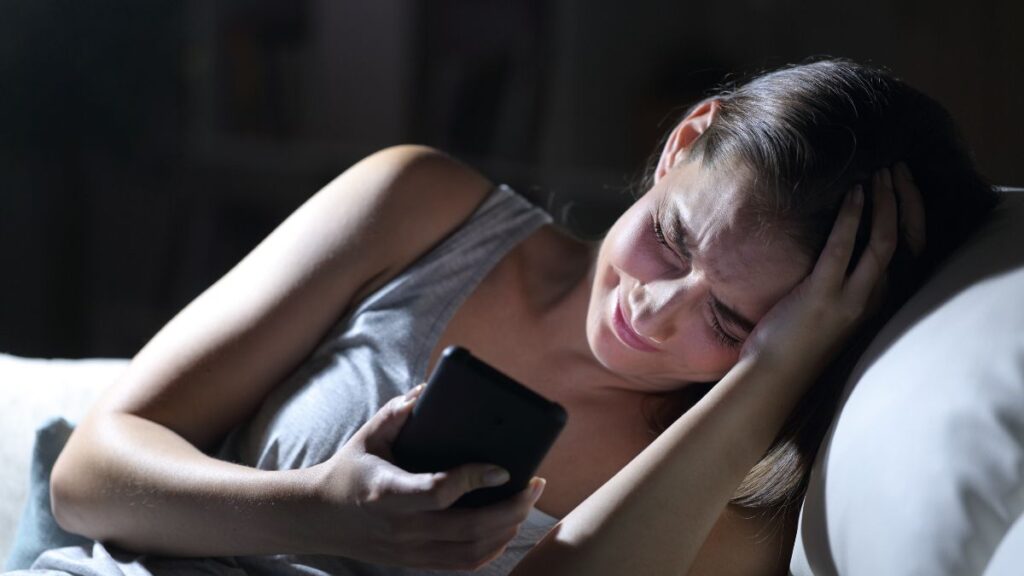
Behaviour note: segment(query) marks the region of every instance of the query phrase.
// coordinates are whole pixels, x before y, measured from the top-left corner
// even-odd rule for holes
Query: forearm
[[[699,403],[681,417],[623,469],[564,518],[517,566],[514,576],[557,574],[616,575],[630,573],[679,575],[687,573],[703,543],[744,477],[769,447],[805,387],[791,380],[794,376],[748,359],[739,363]]]
[[[299,552],[308,544],[300,530],[300,518],[310,504],[313,470],[263,471],[210,458],[169,429],[150,421],[126,414],[98,414],[82,422],[55,466],[52,482],[53,505],[59,524],[70,531],[136,551],[181,556],[211,556]]]

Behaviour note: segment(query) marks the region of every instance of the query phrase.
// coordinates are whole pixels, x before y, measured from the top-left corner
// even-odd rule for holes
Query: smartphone
[[[481,488],[465,494],[452,506],[459,507],[479,507],[505,499],[525,488],[566,423],[568,415],[562,406],[545,398],[472,355],[466,348],[450,345],[443,352],[425,387],[391,448],[396,464],[408,471],[417,473],[444,471],[466,463],[490,463],[506,468],[511,479],[501,486]]]

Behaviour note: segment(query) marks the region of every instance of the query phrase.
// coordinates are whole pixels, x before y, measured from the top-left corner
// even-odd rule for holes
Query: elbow
[[[82,534],[82,512],[81,475],[74,468],[74,463],[69,461],[66,449],[55,463],[51,472],[49,491],[51,512],[57,524],[65,531],[78,534]]]
[[[74,434],[56,460],[51,471],[49,487],[50,507],[54,520],[65,531],[98,540],[110,535],[98,533],[104,524],[102,518],[96,517],[95,512],[102,509],[103,481],[95,472],[97,468],[93,462],[95,455],[82,450],[89,442],[76,441]]]

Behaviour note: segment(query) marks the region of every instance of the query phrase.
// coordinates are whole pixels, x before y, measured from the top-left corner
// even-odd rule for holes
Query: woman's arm
[[[251,414],[269,391],[301,361],[349,305],[357,291],[396,273],[456,226],[483,200],[491,186],[483,177],[439,153],[422,147],[405,146],[387,149],[356,164],[301,206],[236,266],[172,319],[134,358],[125,376],[97,402],[72,436],[53,469],[51,489],[55,517],[64,529],[135,550],[178,555],[220,555],[301,551],[310,544],[296,528],[314,495],[311,471],[268,472],[223,462],[207,456],[229,430]]]
[[[868,248],[849,277],[844,274],[852,252],[862,204],[857,192],[849,194],[826,246],[811,274],[763,318],[746,342],[739,362],[710,392],[623,469],[562,520],[516,567],[513,576],[584,574],[591,576],[630,574],[688,574],[705,540],[741,481],[769,447],[793,407],[865,315],[873,309],[880,280],[895,247],[897,235],[895,199],[887,169],[874,177],[874,222]]]
[[[752,357],[742,360],[700,402],[682,416],[624,468],[563,519],[518,565],[512,576],[570,574],[607,575],[620,574],[686,574],[736,488],[768,448],[795,402],[793,391],[807,376],[797,375],[795,380],[788,379],[786,373]]]

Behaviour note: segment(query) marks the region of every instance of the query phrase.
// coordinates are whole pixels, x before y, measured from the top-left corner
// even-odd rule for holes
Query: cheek
[[[696,306],[686,311],[687,317],[680,321],[678,339],[674,344],[679,355],[680,361],[702,375],[704,380],[718,380],[738,362],[740,349],[723,343],[714,330],[713,311],[703,298]]]
[[[681,332],[676,339],[674,357],[677,361],[680,371],[692,374],[694,378],[707,381],[720,379],[738,361],[738,350],[724,346],[717,340],[704,314],[694,312],[693,317],[685,320],[680,327]]]
[[[709,351],[707,357],[709,365],[709,371],[716,374],[716,379],[720,378],[734,366],[738,360],[738,351],[721,345],[713,336],[709,336],[707,345]]]

